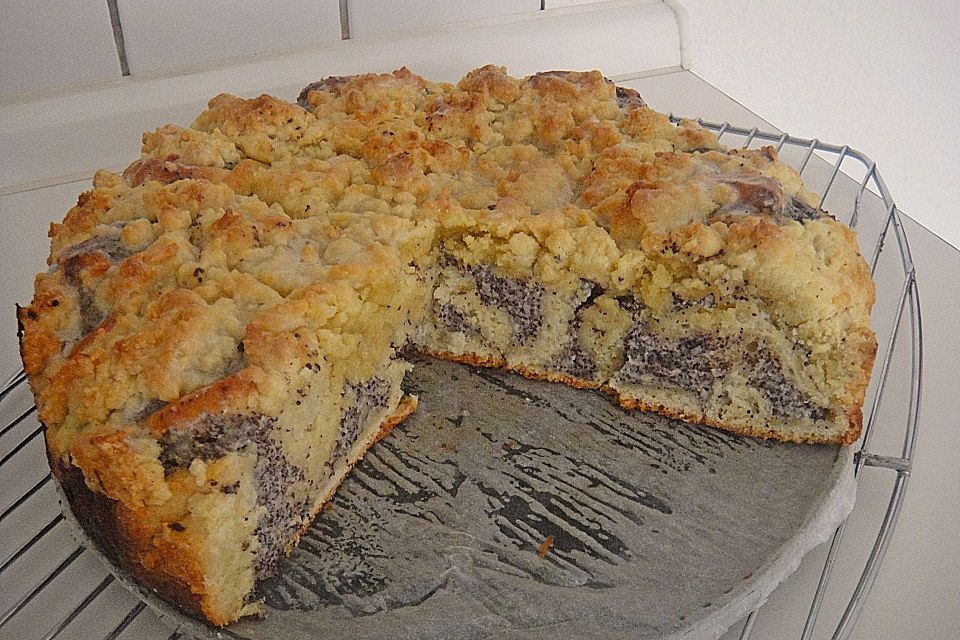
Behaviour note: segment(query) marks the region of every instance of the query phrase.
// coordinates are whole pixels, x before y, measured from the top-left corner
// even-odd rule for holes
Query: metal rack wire
[[[861,486],[864,482],[863,467],[876,467],[894,475],[892,490],[873,545],[831,637],[838,640],[849,637],[877,575],[899,515],[912,467],[918,424],[922,367],[922,333],[919,298],[913,262],[898,210],[874,162],[850,147],[699,120],[729,146],[755,147],[772,143],[785,161],[799,170],[810,188],[822,194],[821,205],[834,212],[849,211],[848,224],[857,230],[862,250],[879,285],[874,324],[881,346],[866,404],[865,427],[855,455],[855,473]],[[181,638],[181,633],[126,589],[95,561],[76,571],[96,554],[72,538],[59,506],[43,454],[41,432],[23,372],[19,371],[0,387],[0,476],[0,637],[25,640],[63,638]],[[850,518],[833,535],[799,638],[806,640],[813,637]],[[909,362],[910,378],[902,401],[884,403],[893,363],[904,358]],[[873,445],[880,433],[897,441],[898,449],[893,455],[882,455]],[[762,607],[745,618],[739,636],[743,640],[751,636]],[[893,232],[897,252],[883,250]],[[858,183],[847,176],[862,175]],[[897,351],[908,340],[906,352]]]

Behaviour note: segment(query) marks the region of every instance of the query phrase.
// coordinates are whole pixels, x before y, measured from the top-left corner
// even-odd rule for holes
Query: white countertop
[[[916,462],[905,506],[876,584],[852,638],[960,638],[960,543],[954,531],[960,523],[960,502],[953,497],[960,480],[960,467],[954,462],[953,425],[960,395],[955,362],[960,353],[954,308],[960,300],[960,253],[908,218],[904,222],[916,262],[925,330],[925,381]],[[0,191],[0,219],[4,220],[0,241],[0,307],[9,311],[0,315],[0,378],[18,367],[12,304],[30,299],[33,274],[44,269],[47,251],[46,228],[51,221],[59,220],[89,183],[89,172],[75,162],[69,172],[58,159],[48,176],[33,166],[29,179]],[[771,130],[771,125],[687,71],[671,71],[620,83],[638,89],[650,105],[660,110]],[[781,586],[758,617],[752,638],[798,637],[826,551],[822,546],[806,558],[796,573]],[[893,475],[869,468],[864,471],[858,502],[836,570],[835,586],[848,588],[859,574],[859,565],[875,535],[877,518],[883,513]],[[829,592],[816,637],[828,637],[850,592]],[[103,616],[110,628],[130,609],[132,596],[112,588],[103,594],[105,602],[117,601],[117,605]],[[124,637],[166,637],[170,632],[146,612]],[[182,108],[170,105],[171,118],[151,112],[152,127],[171,119],[183,121]],[[30,157],[56,156],[58,150],[48,138]],[[0,441],[0,455],[16,443],[21,427]],[[20,478],[0,474],[0,485],[30,485]],[[131,113],[125,127],[140,126],[141,113]],[[893,371],[890,383],[904,380],[904,371]],[[7,552],[7,542],[0,541],[0,558]],[[724,638],[736,638],[740,628],[736,628]],[[78,569],[77,584],[83,583],[83,572]],[[415,70],[429,76],[429,68]]]

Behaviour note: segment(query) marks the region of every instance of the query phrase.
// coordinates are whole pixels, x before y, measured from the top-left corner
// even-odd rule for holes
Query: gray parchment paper
[[[802,446],[755,440],[621,408],[600,394],[522,378],[512,374],[431,360],[418,362],[406,386],[420,397],[420,410],[367,454],[262,592],[268,606],[266,619],[245,620],[221,632],[173,613],[195,635],[280,640],[307,638],[435,639],[524,638],[714,638],[761,603],[797,565],[804,553],[826,538],[852,508],[855,492],[850,451],[836,446]],[[150,594],[141,595],[169,615],[170,609]]]

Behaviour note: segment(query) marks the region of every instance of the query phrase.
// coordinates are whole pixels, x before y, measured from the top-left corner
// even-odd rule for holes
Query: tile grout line
[[[348,7],[348,0],[339,0],[339,10],[341,30],[341,40],[350,40],[349,8]]]
[[[22,183],[18,183],[0,186],[0,198],[39,190],[71,183],[91,181],[95,173],[95,169],[88,171],[83,171],[71,174],[64,174]],[[107,168],[119,174],[122,170],[116,167],[112,168]]]
[[[118,9],[117,0],[107,0],[108,9],[118,57],[120,64],[122,76],[130,76],[130,71],[125,48],[125,43]]]

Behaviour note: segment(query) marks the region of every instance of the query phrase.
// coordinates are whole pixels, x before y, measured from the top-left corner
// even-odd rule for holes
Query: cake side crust
[[[850,445],[859,438],[862,425],[862,412],[858,406],[846,414],[849,428],[837,438],[799,437],[776,429],[750,426],[714,419],[699,412],[692,412],[682,408],[647,402],[634,398],[625,397],[616,390],[606,385],[600,389],[605,393],[615,398],[623,408],[652,412],[684,422],[709,426],[751,437],[804,444],[829,444]]]
[[[798,437],[780,430],[747,425],[714,419],[699,412],[694,412],[682,407],[646,402],[639,399],[627,397],[608,385],[600,385],[593,381],[581,379],[566,374],[520,365],[509,365],[505,360],[476,354],[456,354],[444,351],[420,350],[420,354],[479,367],[502,369],[516,373],[530,379],[562,383],[579,389],[598,389],[615,399],[623,408],[654,412],[667,417],[688,423],[701,424],[752,437],[777,440],[797,443],[850,445],[858,439],[862,428],[862,410],[856,406],[846,414],[849,428],[837,438]]]
[[[151,546],[151,540],[138,539],[136,523],[137,515],[121,502],[89,488],[80,469],[48,455],[51,471],[67,498],[71,512],[85,533],[94,540],[98,548],[116,567],[129,574],[139,583],[188,615],[209,619],[213,624],[226,625],[230,620],[219,618],[215,611],[206,611],[203,606],[204,584],[198,558],[167,548]],[[148,568],[144,563],[144,552],[153,560]]]

